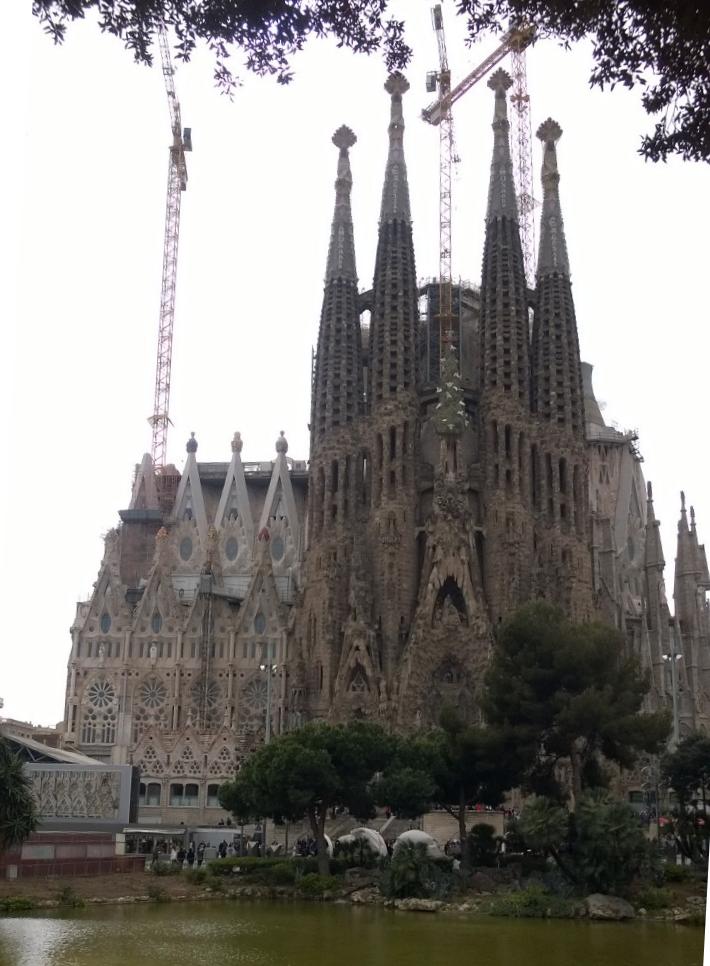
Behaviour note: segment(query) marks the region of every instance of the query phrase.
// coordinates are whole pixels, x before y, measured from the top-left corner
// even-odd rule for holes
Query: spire
[[[537,272],[538,278],[543,275],[555,272],[569,276],[569,264],[559,197],[559,174],[557,164],[556,144],[562,134],[559,124],[549,117],[538,129],[537,134],[543,145],[542,183],[543,189],[543,202],[541,220],[541,232]]]
[[[687,515],[685,493],[680,491],[681,503],[680,517],[678,523],[678,532],[676,562],[675,573],[677,579],[695,573],[697,565],[693,536],[689,528]]]
[[[403,145],[404,125],[402,106],[402,96],[409,88],[409,84],[402,74],[396,73],[389,76],[384,88],[391,96],[391,117],[389,127],[389,151],[386,168],[381,207],[381,222],[396,219],[410,220],[411,216],[407,176]]]
[[[363,411],[362,360],[356,268],[350,198],[352,183],[348,150],[357,141],[354,132],[342,125],[334,134],[332,140],[339,152],[335,192],[335,205],[327,263],[312,395],[311,432],[314,452],[330,432],[355,420]]]
[[[543,201],[541,236],[537,275],[537,309],[532,341],[532,409],[559,428],[564,428],[580,442],[584,439],[585,427],[584,396],[578,334],[558,190],[559,176],[557,165],[556,144],[562,133],[560,126],[549,117],[538,129],[537,135],[543,144],[543,165],[542,169]]]
[[[644,561],[646,569],[657,567],[662,569],[665,565],[660,535],[660,524],[655,516],[652,489],[652,485],[650,481],[647,484],[647,515],[646,526],[645,559]]]
[[[391,118],[389,126],[389,151],[385,173],[374,277],[370,335],[369,404],[373,411],[388,399],[399,398],[403,392],[414,393],[416,377],[416,337],[418,317],[417,287],[406,168],[403,149],[404,122],[402,112],[402,96],[410,86],[402,74],[392,74],[384,85],[391,98]]]
[[[337,278],[344,278],[357,283],[352,217],[350,203],[352,180],[348,149],[355,144],[357,139],[354,133],[347,126],[342,126],[333,134],[332,141],[339,150],[339,155],[335,187],[336,195],[326,273],[326,283]]]
[[[483,261],[481,299],[482,388],[486,391],[515,398],[524,411],[529,411],[529,392],[528,351],[529,333],[525,269],[518,227],[518,220],[509,144],[509,123],[507,117],[506,92],[513,82],[506,72],[499,68],[489,79],[488,85],[495,93],[493,128],[494,136]]]
[[[513,84],[511,77],[501,68],[494,72],[488,80],[488,87],[495,92],[495,104],[493,124],[494,142],[488,200],[487,219],[499,217],[507,217],[517,222],[518,215],[509,140],[510,123],[508,122],[506,92]]]

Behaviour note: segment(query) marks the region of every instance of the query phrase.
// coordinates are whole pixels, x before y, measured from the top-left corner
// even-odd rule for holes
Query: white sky
[[[0,384],[5,439],[0,495],[4,516],[0,578],[4,592],[0,677],[5,716],[52,724],[61,718],[75,600],[88,598],[102,557],[101,537],[128,503],[134,465],[149,446],[161,269],[169,132],[167,105],[161,72],[136,65],[118,41],[85,22],[74,24],[63,47],[55,48],[26,9],[6,3],[1,16],[0,307],[3,335]],[[382,63],[315,41],[295,61],[296,78],[288,88],[249,76],[231,103],[213,87],[211,58],[203,53],[177,72],[183,123],[193,129],[194,153],[188,157],[190,183],[183,200],[172,381],[170,459],[182,467],[185,442],[194,429],[202,460],[229,460],[232,432],[242,431],[245,460],[270,459],[279,429],[285,430],[293,457],[306,459],[311,347],[316,341],[337,155],[330,136],[344,122],[359,138],[351,153],[356,247],[362,288],[371,285],[389,111]],[[641,132],[650,127],[636,92],[590,93],[588,48],[568,52],[541,42],[528,55],[533,127],[552,115],[565,131],[558,149],[563,203],[583,358],[595,364],[595,387],[607,420],[639,430],[671,575],[681,487],[697,507],[700,537],[710,537],[710,507],[706,487],[710,458],[700,418],[707,416],[709,168],[673,160],[665,165],[645,164],[636,153]],[[438,134],[418,118],[431,97],[424,90],[424,72],[437,66],[428,0],[400,1],[415,51],[404,106],[418,274],[432,277],[438,270]],[[460,167],[455,189],[454,272],[479,282],[491,144],[492,95],[483,82],[456,105]],[[463,44],[465,22],[445,10],[454,83],[496,46],[492,40],[470,51]]]

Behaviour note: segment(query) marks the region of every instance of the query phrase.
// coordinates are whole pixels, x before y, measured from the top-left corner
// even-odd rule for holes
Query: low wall
[[[43,877],[86,876],[138,871],[143,871],[146,862],[143,856],[117,854],[117,841],[114,835],[107,833],[53,832],[35,832],[18,848],[0,855],[0,877],[9,879]]]

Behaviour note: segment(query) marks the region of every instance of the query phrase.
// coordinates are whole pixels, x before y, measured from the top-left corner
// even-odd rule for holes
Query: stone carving
[[[44,818],[72,818],[117,820],[119,815],[120,791],[120,777],[117,772],[103,771],[43,771],[31,772],[32,790],[40,816]]]

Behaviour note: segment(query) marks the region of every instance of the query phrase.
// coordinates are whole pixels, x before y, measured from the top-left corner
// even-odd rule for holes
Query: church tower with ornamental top
[[[90,598],[77,604],[67,676],[64,741],[95,758],[140,767],[140,820],[173,825],[215,822],[221,815],[216,789],[264,738],[312,720],[368,719],[402,731],[435,724],[444,705],[454,705],[467,720],[481,721],[478,698],[499,624],[517,606],[540,597],[558,605],[575,620],[599,619],[618,627],[650,679],[649,708],[670,707],[676,690],[679,734],[710,727],[710,577],[693,510],[681,496],[674,587],[675,616],[666,597],[660,528],[643,475],[637,435],[606,425],[594,396],[591,366],[582,362],[560,198],[557,150],[562,128],[550,118],[537,131],[543,152],[540,248],[535,290],[526,285],[510,152],[507,96],[512,80],[500,69],[491,76],[493,139],[480,287],[462,283],[453,287],[453,338],[441,345],[436,283],[417,281],[410,195],[404,151],[406,79],[398,73],[388,78],[387,148],[372,286],[359,289],[351,201],[355,134],[344,125],[331,137],[337,153],[335,193],[312,384],[309,461],[293,459],[283,430],[270,460],[245,461],[241,435],[235,432],[223,461],[201,461],[194,433],[187,442],[184,466],[156,472],[148,455],[137,465],[129,504],[105,538],[104,557]]]

